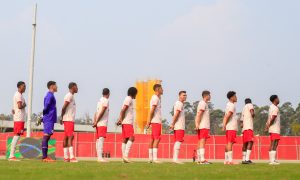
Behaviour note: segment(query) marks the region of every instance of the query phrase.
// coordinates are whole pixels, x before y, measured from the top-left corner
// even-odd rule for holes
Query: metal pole
[[[36,22],[37,8],[37,4],[35,4],[34,7],[34,12],[32,25],[33,29],[32,30],[32,44],[31,55],[29,71],[29,89],[28,102],[27,127],[27,137],[30,137],[31,135],[31,125],[32,107],[33,89],[33,84],[34,68],[35,50],[36,32]]]

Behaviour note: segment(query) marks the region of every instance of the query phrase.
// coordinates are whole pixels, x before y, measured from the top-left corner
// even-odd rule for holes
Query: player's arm
[[[46,97],[45,100],[44,104],[43,115],[47,114],[49,111],[50,106],[51,102],[51,98],[50,97]]]
[[[93,127],[96,127],[97,125],[97,124],[103,116],[105,112],[107,109],[108,108],[103,106],[100,112],[96,117],[93,124]]]
[[[146,127],[146,129],[149,129],[151,121],[154,116],[154,113],[157,107],[157,105],[153,105],[150,110],[150,112],[148,116]]]
[[[202,117],[204,113],[204,110],[199,110],[197,113],[195,120],[195,130],[198,130],[201,122]]]
[[[254,109],[250,109],[250,112],[253,119],[255,116],[255,114]]]
[[[23,101],[18,101],[17,104],[18,105],[18,109],[24,109],[26,107],[26,103],[21,102]]]
[[[65,101],[63,106],[62,109],[61,114],[61,118],[60,122],[62,125],[63,116],[65,115],[67,107],[69,106],[70,102],[69,101]]]
[[[233,114],[233,112],[229,111],[231,112],[229,112],[224,116],[223,123],[223,131],[227,130],[226,129],[226,126],[229,121],[230,117],[231,118]]]
[[[129,107],[128,105],[124,105],[120,113],[118,123],[117,121],[117,125],[121,125],[121,124],[123,121],[125,117],[125,115]]]
[[[275,121],[275,120],[277,117],[277,115],[272,115],[270,119],[269,120],[268,122],[267,120],[265,131],[267,131],[270,127]]]
[[[176,112],[174,112],[174,114],[171,126],[170,127],[171,130],[173,130],[175,125],[178,120],[179,116],[181,112],[180,110],[176,110]]]

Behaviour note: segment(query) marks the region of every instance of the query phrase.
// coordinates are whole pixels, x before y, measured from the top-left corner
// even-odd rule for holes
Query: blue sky
[[[149,78],[155,78],[162,79],[165,90],[163,98],[163,113],[166,118],[170,119],[169,111],[177,98],[177,91],[184,89],[188,91],[188,101],[197,101],[200,97],[202,90],[209,89],[212,93],[212,100],[216,108],[224,108],[227,100],[225,96],[228,89],[237,91],[239,100],[238,107],[242,108],[242,100],[247,97],[251,97],[256,105],[269,105],[268,97],[274,93],[280,95],[282,101],[290,101],[296,106],[300,100],[298,79],[299,75],[300,25],[298,8],[300,1],[294,0],[285,1],[281,0],[253,0],[249,1],[227,0],[164,0],[140,1],[136,0],[128,1],[61,1],[55,0],[49,1],[13,0],[1,2],[0,13],[0,58],[1,74],[0,113],[9,113],[12,106],[12,97],[16,89],[16,83],[20,80],[28,81],[28,72],[31,44],[31,24],[33,3],[38,2],[38,24],[33,108],[34,112],[42,111],[43,97],[47,90],[46,86],[47,80],[56,80],[60,89],[56,95],[58,102],[58,109],[61,108],[68,83],[73,80],[79,84],[79,93],[76,97],[79,117],[86,113],[94,113],[102,88],[107,87],[111,89],[111,125],[116,119],[128,87],[133,86],[136,80],[145,80]]]

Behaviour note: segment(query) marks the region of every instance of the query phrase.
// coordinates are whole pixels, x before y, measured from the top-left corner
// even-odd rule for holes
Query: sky
[[[1,3],[0,10],[0,79],[1,83],[0,96],[0,113],[9,113],[12,106],[12,98],[16,90],[16,83],[21,80],[28,83],[32,30],[31,26],[34,3],[38,3],[36,54],[34,86],[33,112],[41,112],[43,107],[43,97],[47,91],[46,84],[49,80],[56,80],[59,90],[56,95],[59,114],[63,103],[63,97],[68,91],[68,83],[74,80],[78,84],[79,92],[76,96],[77,110],[77,116],[81,118],[85,113],[94,114],[97,102],[101,96],[102,88],[107,87],[111,90],[110,107],[110,129],[117,118],[128,88],[134,85],[137,80],[145,80],[153,78],[162,79],[165,92],[162,98],[163,112],[164,117],[171,120],[169,113],[177,99],[178,91],[185,89],[188,93],[188,101],[193,102],[201,98],[201,92],[206,89],[210,90],[212,94],[212,102],[216,108],[224,109],[227,101],[226,94],[230,89],[236,91],[239,101],[237,105],[241,111],[244,98],[249,97],[259,106],[271,104],[268,99],[271,94],[278,94],[282,102],[291,101],[295,107],[300,101],[299,84],[300,30],[299,12],[300,1],[296,0],[242,0],[153,0],[149,1],[131,0],[125,1],[119,0],[61,1],[57,0],[47,1],[19,0],[9,0]],[[26,99],[29,93],[25,93]]]

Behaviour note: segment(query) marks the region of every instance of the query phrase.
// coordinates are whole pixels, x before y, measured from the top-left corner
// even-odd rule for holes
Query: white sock
[[[64,153],[64,159],[68,159],[69,157],[68,152],[68,148],[65,148],[63,149]]]
[[[247,151],[243,151],[242,155],[243,153],[243,157],[242,161],[246,161],[246,159]]]
[[[232,151],[228,151],[227,153],[228,157],[228,162],[232,162],[233,160],[233,152]]]
[[[11,144],[10,157],[8,158],[11,158],[16,157],[14,156],[17,144],[20,137],[21,136],[14,136]]]
[[[70,159],[73,159],[74,157],[74,151],[72,146],[70,147],[69,148]]]
[[[179,152],[180,150],[181,142],[176,141],[174,145],[173,154],[173,161],[178,161]]]
[[[228,152],[225,152],[225,162],[228,162]]]
[[[125,155],[126,144],[124,143],[122,143],[122,157],[126,156]]]
[[[200,161],[201,160],[200,149],[198,149],[197,152],[197,161]]]
[[[153,149],[149,149],[149,161],[153,161]]]
[[[201,162],[205,161],[205,150],[206,149],[203,148],[199,149],[200,155],[200,160]]]
[[[249,161],[250,159],[251,154],[251,150],[247,150],[246,155],[246,161]]]
[[[96,152],[98,158],[98,140],[99,142],[98,138],[96,141],[96,147],[95,145],[96,148]]]
[[[276,151],[271,151],[269,152],[270,160],[271,164],[273,162],[275,162],[276,158]]]
[[[157,161],[158,160],[157,156],[158,152],[158,148],[153,148],[153,161]]]
[[[129,140],[129,142],[128,140],[126,145],[125,152],[125,158],[128,158],[131,147],[133,143],[133,142]]]
[[[101,136],[98,140],[98,160],[103,160],[103,155],[102,157],[103,153],[103,150],[104,138],[102,137]]]

